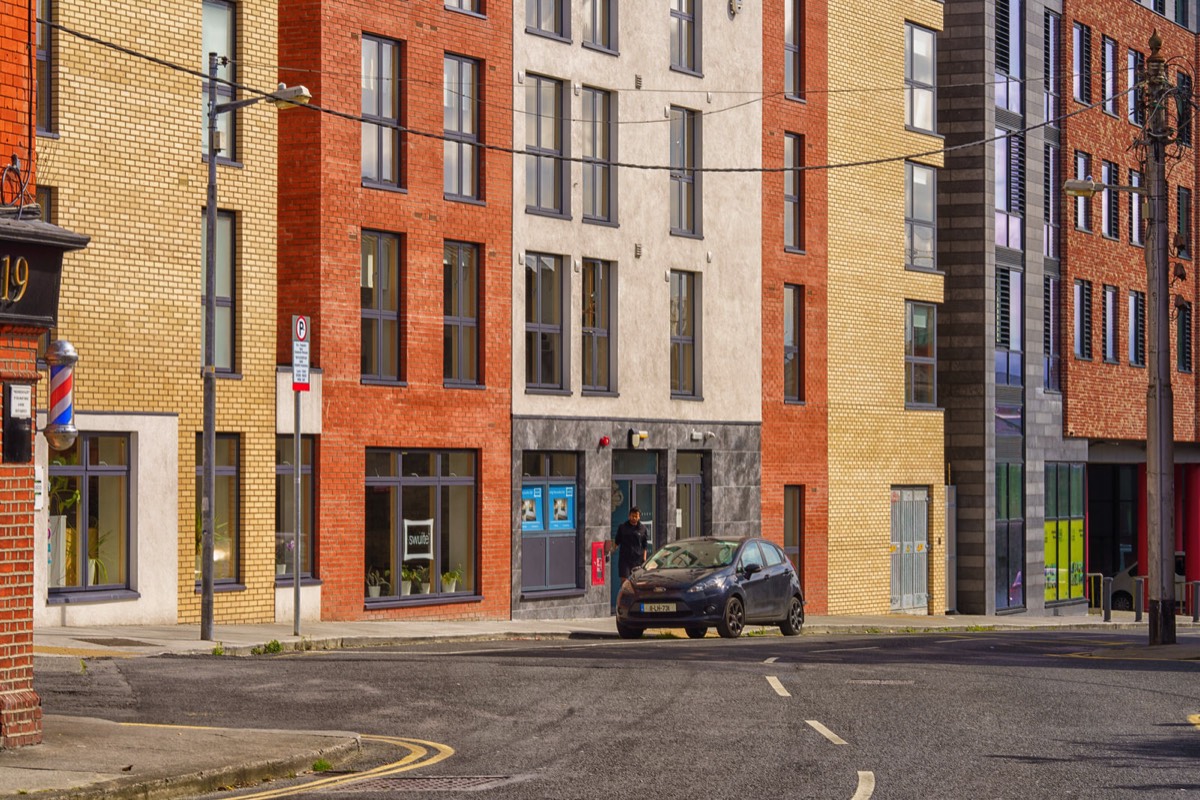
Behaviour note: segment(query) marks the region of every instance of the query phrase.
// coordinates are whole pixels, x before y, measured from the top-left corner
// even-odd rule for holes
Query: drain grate
[[[122,638],[90,638],[88,639],[79,639],[78,641],[100,646],[117,647],[146,647],[153,646],[146,642]]]
[[[402,792],[425,792],[480,791],[494,788],[513,781],[512,776],[385,776],[356,782],[328,791],[339,794],[381,791]]]

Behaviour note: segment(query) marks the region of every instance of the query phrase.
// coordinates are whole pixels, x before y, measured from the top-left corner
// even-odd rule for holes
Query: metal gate
[[[928,517],[929,491],[922,487],[907,488],[893,488],[891,492],[891,610],[896,611],[927,611],[928,603],[927,557],[928,543]]]

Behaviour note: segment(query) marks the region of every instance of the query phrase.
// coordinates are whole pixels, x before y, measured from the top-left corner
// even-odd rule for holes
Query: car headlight
[[[722,588],[724,581],[723,577],[712,577],[692,586],[687,590],[687,594],[697,594],[718,591]]]

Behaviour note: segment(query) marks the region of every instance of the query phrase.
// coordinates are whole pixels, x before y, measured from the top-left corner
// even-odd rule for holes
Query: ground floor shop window
[[[240,554],[239,438],[237,434],[217,434],[214,455],[214,483],[213,578],[215,582],[237,583]],[[203,445],[202,434],[196,437],[196,481],[195,542],[196,550],[195,573],[197,582],[201,579],[202,561],[203,509]]]
[[[295,453],[293,436],[276,436],[275,550],[275,568],[277,576],[291,578],[294,572],[296,537],[295,488]],[[313,437],[301,436],[301,517],[301,578],[313,576],[314,509],[313,472],[315,443]]]
[[[431,597],[477,593],[478,514],[477,510],[476,459],[475,451],[409,451],[371,449],[366,456],[365,535],[364,547],[365,593],[367,598]]]
[[[53,594],[70,591],[107,590],[128,587],[130,480],[129,438],[125,435],[81,433],[68,450],[51,452],[49,467],[49,592]]]
[[[1084,556],[1085,539],[1084,532],[1084,463],[1047,463],[1045,476],[1046,498],[1045,541],[1045,602],[1050,603],[1083,598],[1085,573]]]
[[[575,453],[525,452],[522,458],[522,484],[520,502],[522,590],[527,592],[578,589],[580,556],[579,532],[583,529],[578,520],[577,495],[578,459]]]
[[[1017,463],[1002,463],[996,465],[995,581],[996,610],[1025,607],[1024,490],[1024,465]]]

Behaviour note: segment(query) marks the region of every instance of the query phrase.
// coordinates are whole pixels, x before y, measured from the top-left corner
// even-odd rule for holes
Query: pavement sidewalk
[[[0,799],[36,793],[41,798],[104,798],[156,800],[194,796],[236,785],[247,785],[304,772],[320,757],[335,765],[357,753],[362,744],[356,733],[249,730],[134,725],[48,714],[44,719],[43,745],[0,752]],[[283,651],[460,641],[617,638],[612,618],[563,620],[302,622],[300,638],[292,635],[292,623],[217,625],[214,641],[200,641],[198,625],[125,626],[37,628],[34,633],[35,666],[39,658],[137,658],[164,654],[205,656],[219,647],[225,655],[245,656],[274,650],[275,641]],[[1133,612],[1113,612],[1113,621],[1106,624],[1098,613],[1056,617],[939,615],[809,616],[803,629],[806,636],[848,634],[899,634],[929,632],[1052,631],[1147,631],[1147,622],[1135,622]],[[1146,659],[1200,662],[1200,628],[1187,617],[1177,617],[1180,644],[1155,648],[1142,644],[1099,648],[1091,655],[1107,659]],[[747,632],[778,632],[774,629],[750,626]]]

